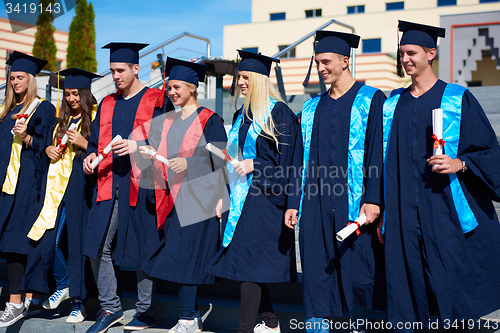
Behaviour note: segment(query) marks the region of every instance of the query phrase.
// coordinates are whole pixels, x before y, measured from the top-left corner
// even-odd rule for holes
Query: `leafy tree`
[[[95,52],[95,29],[94,20],[95,16],[92,3],[87,4],[87,0],[76,0],[76,14],[70,26],[68,39],[67,68],[75,67],[92,72],[97,72],[97,64]]]
[[[39,16],[37,22],[37,31],[35,34],[35,40],[32,51],[33,56],[48,60],[48,64],[43,68],[46,70],[57,71],[57,64],[56,55],[57,49],[54,37],[55,28],[52,24],[54,17],[51,10],[54,6],[56,0],[40,0],[43,10]]]

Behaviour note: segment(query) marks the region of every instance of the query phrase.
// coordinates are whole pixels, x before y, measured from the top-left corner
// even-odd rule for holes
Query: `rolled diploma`
[[[358,229],[358,225],[356,223],[352,223],[350,224],[339,231],[336,236],[336,239],[341,242],[343,241]],[[359,224],[361,227],[366,221],[366,216],[367,215],[363,214],[356,219],[356,220]]]
[[[111,151],[112,144],[120,140],[122,140],[122,136],[118,135],[113,138],[113,140],[104,148],[103,152],[108,155]],[[104,158],[104,156],[100,153],[96,159],[91,163],[91,168],[94,169],[98,166],[98,165]]]
[[[439,108],[437,109],[433,109],[432,111],[432,115],[433,133],[439,140],[442,139],[443,133],[443,110]],[[443,153],[443,147],[440,143],[437,148],[433,148],[433,155],[442,155]]]
[[[205,147],[208,151],[214,154],[220,158],[224,160],[225,160],[226,156],[219,148],[215,146],[210,143],[208,143]],[[231,157],[231,160],[227,163],[229,163],[232,165],[233,165],[238,162],[235,158]]]
[[[66,144],[68,140],[68,136],[66,132],[65,134],[61,140],[61,145],[65,145]],[[72,130],[77,128],[77,124],[76,123],[72,123],[74,124],[71,124],[68,130]],[[60,149],[60,144],[59,145],[58,143],[57,148]]]
[[[28,108],[24,113],[25,114],[29,116],[36,108],[40,103],[40,100],[37,98],[35,98]],[[17,121],[19,122],[24,122],[27,120],[24,118],[22,118]],[[12,128],[11,133],[14,135],[13,129]]]
[[[147,146],[146,146],[142,148],[148,155],[155,158],[159,161],[168,166],[170,162],[169,163],[168,159],[162,156],[155,153],[155,151],[154,151]]]

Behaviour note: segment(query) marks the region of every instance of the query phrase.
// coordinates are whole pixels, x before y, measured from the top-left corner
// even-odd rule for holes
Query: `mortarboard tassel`
[[[233,78],[231,86],[229,90],[229,94],[230,96],[234,96],[235,94],[236,85],[236,81],[238,70],[238,66],[240,59],[237,59],[234,72],[233,74]]]
[[[165,69],[163,77],[163,81],[162,92],[160,96],[157,99],[156,104],[155,102],[155,107],[162,108],[164,104],[164,100],[166,96],[166,91],[165,87],[166,83],[166,69]]]
[[[56,118],[59,118],[60,110],[61,106],[59,94],[60,82],[60,77],[59,72],[58,70],[57,77],[57,90],[58,88],[57,98],[56,111],[56,115],[55,113]]]
[[[302,84],[304,87],[308,87],[309,85],[309,83],[311,72],[314,59],[314,55],[313,55],[310,62],[308,71],[306,76]]]
[[[400,78],[404,78],[405,76],[405,72],[402,65],[400,55],[400,41],[399,37],[400,29],[399,31],[399,26],[398,24],[397,35],[397,74]]]

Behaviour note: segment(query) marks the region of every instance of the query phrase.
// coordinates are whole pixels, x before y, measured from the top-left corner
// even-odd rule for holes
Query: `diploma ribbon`
[[[361,226],[359,222],[355,221],[351,222],[348,222],[346,226],[349,226],[351,224],[356,224],[358,228],[355,232],[356,232],[356,233],[358,237],[361,233],[361,231],[359,229]]]
[[[438,139],[436,135],[434,133],[431,138],[434,140],[434,147],[435,149],[439,148],[440,144],[442,146],[444,146],[446,141],[442,139]]]
[[[228,152],[226,148],[225,148],[223,149],[222,150],[222,151],[225,157],[224,156],[224,161],[229,162],[232,160],[232,159]]]
[[[58,150],[61,152],[62,150],[62,153],[65,153],[65,150],[67,146],[66,144],[62,144],[62,140],[59,138],[58,137],[57,142],[59,146]]]
[[[29,114],[19,114],[17,115],[16,115],[18,119],[20,119],[25,118],[23,119],[27,120],[29,116]]]
[[[100,153],[103,157],[104,158],[105,158],[109,155],[105,153],[104,150],[105,149],[101,149],[100,151],[99,149],[99,155]]]

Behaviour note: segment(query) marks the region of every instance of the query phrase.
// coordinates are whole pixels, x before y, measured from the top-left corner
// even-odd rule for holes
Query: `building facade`
[[[236,59],[236,49],[244,49],[272,56],[333,19],[335,22],[324,29],[346,32],[353,32],[344,25],[354,28],[354,32],[362,37],[355,55],[355,79],[383,90],[389,90],[410,84],[408,78],[401,79],[396,75],[397,31],[398,19],[447,28],[447,37],[439,41],[438,58],[432,65],[436,74],[446,80],[460,83],[464,85],[500,85],[500,69],[498,58],[498,48],[500,44],[500,0],[406,0],[402,1],[358,0],[331,1],[319,0],[300,1],[296,0],[252,0],[252,23],[224,26],[224,57],[228,59]],[[281,57],[281,67],[287,95],[296,95],[319,92],[319,78],[314,65],[309,88],[305,89],[302,85],[312,54],[313,36],[301,43]],[[450,79],[451,70],[448,63],[452,59],[452,67],[457,73]],[[453,54],[453,60],[449,54],[451,45],[459,50]],[[228,88],[232,82],[228,76],[224,82],[224,87]],[[465,57],[468,62],[464,67],[463,63]],[[274,70],[271,77],[275,81]],[[484,30],[478,33],[478,27]]]

